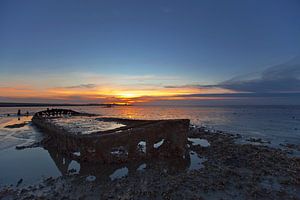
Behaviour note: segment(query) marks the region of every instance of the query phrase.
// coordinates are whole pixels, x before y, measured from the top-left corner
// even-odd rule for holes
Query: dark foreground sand
[[[193,128],[190,132],[190,137],[206,139],[210,143],[210,147],[202,147],[199,145],[193,145],[190,141],[189,151],[194,151],[200,156],[206,158],[206,162],[203,163],[204,167],[198,170],[187,170],[171,171],[165,170],[158,165],[147,168],[142,172],[138,172],[131,174],[126,177],[112,181],[89,180],[79,175],[69,175],[55,179],[49,177],[40,184],[16,189],[12,187],[2,188],[0,192],[0,199],[113,199],[224,199],[300,199],[300,159],[290,155],[290,152],[284,150],[271,148],[263,145],[243,144],[237,144],[235,141],[239,136],[227,134],[221,132],[213,133],[206,131],[202,128]]]

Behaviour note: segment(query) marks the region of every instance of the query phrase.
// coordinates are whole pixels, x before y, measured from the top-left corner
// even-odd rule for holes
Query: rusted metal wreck
[[[68,156],[81,161],[109,163],[116,163],[125,162],[129,160],[150,159],[154,157],[176,157],[185,158],[186,150],[187,135],[189,127],[189,119],[153,120],[136,120],[116,118],[105,118],[93,115],[65,109],[49,109],[45,111],[37,112],[32,119],[33,124],[45,131],[51,138],[51,145],[56,148],[62,153]]]

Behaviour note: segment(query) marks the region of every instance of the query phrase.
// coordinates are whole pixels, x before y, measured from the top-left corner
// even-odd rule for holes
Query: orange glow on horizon
[[[4,95],[9,98],[27,98],[32,99],[36,98],[41,99],[50,99],[66,101],[71,100],[78,99],[85,102],[89,103],[93,102],[102,103],[114,103],[120,105],[125,105],[137,103],[141,103],[154,101],[159,100],[174,100],[197,99],[218,99],[220,98],[201,97],[203,98],[191,97],[184,97],[184,95],[201,94],[224,93],[231,93],[235,91],[226,90],[221,88],[209,88],[207,89],[191,87],[172,88],[156,87],[145,86],[144,88],[141,87],[138,89],[127,88],[119,86],[109,86],[101,86],[90,88],[62,87],[42,89],[32,87],[28,88],[24,88],[20,86],[14,87],[0,87],[0,97]]]

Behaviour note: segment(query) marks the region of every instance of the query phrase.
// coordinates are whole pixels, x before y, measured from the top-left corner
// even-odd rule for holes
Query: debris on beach
[[[253,143],[264,144],[270,144],[271,142],[270,141],[266,141],[260,138],[259,138],[249,137],[251,138],[248,138],[245,140]]]
[[[31,142],[33,143],[22,145],[17,145],[15,148],[15,149],[20,150],[26,149],[29,148],[34,148],[42,146],[41,142]]]
[[[12,128],[10,129],[17,128],[21,128],[27,125],[29,122],[23,122],[23,123],[8,125],[3,128]]]
[[[295,150],[300,151],[300,144],[294,144],[288,143],[286,144],[280,144],[280,145],[289,149],[291,149]]]

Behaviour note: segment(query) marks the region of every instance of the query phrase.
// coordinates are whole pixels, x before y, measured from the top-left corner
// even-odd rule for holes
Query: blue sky
[[[83,78],[87,73],[114,79],[121,76],[130,77],[140,77],[138,81],[114,81],[113,85],[136,85],[141,82],[150,85],[159,85],[163,88],[168,85],[218,85],[237,76],[242,76],[255,73],[263,73],[266,69],[292,60],[300,55],[300,0],[280,0],[240,1],[236,0],[222,1],[211,0],[177,1],[143,1],[139,0],[133,1],[116,0],[104,1],[50,1],[44,0],[28,1],[2,0],[0,4],[0,87],[25,85],[29,87],[33,85],[39,85],[45,89],[53,87],[66,87],[83,84],[105,84],[98,80],[94,82]],[[143,77],[154,77],[145,83]],[[53,84],[53,78],[61,82]],[[69,73],[82,74],[74,77]],[[42,80],[33,80],[38,77]]]

